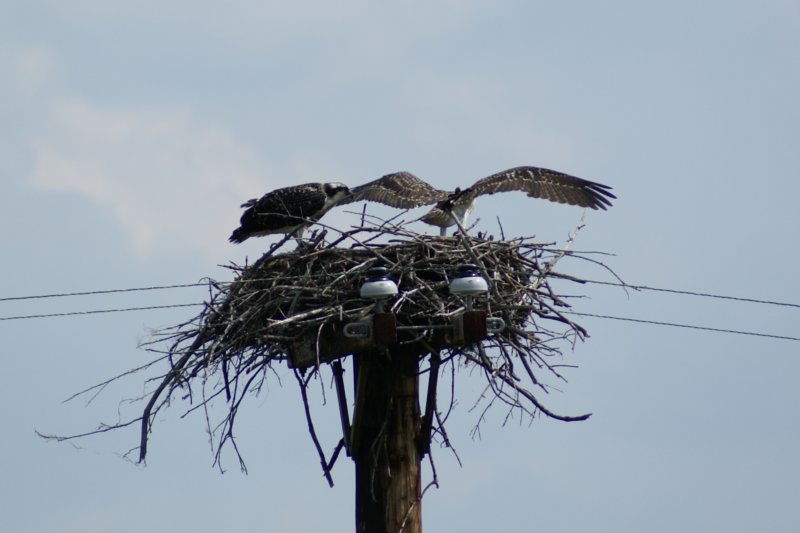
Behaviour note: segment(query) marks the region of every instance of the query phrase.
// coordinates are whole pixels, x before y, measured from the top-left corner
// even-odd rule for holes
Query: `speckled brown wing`
[[[471,187],[464,191],[464,195],[473,199],[477,196],[509,191],[520,191],[525,192],[531,197],[544,199],[554,202],[596,209],[605,210],[612,205],[610,200],[617,197],[609,191],[612,187],[555,171],[543,168],[525,166],[510,169],[500,172],[479,180]]]
[[[410,209],[425,205],[434,204],[448,197],[449,192],[437,189],[409,172],[402,171],[396,173],[388,174],[380,178],[351,189],[351,194],[340,202],[339,205],[361,201],[368,201],[381,203],[393,207],[403,209]]]
[[[268,193],[257,199],[251,199],[242,204],[245,210],[240,219],[240,227],[234,230],[229,240],[235,243],[240,243],[251,237],[292,231],[305,224],[310,220],[317,220],[324,212],[326,195],[322,183],[308,183],[295,186],[277,189]]]

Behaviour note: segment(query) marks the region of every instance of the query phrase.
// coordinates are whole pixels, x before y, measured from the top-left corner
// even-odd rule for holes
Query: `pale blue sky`
[[[606,261],[628,282],[800,303],[797,242],[800,163],[800,3],[794,0],[711,2],[406,2],[389,7],[377,2],[30,2],[0,0],[0,221],[0,297],[191,282],[208,275],[228,279],[220,264],[257,257],[270,240],[227,243],[243,200],[291,183],[332,179],[354,185],[392,171],[409,170],[443,188],[455,188],[496,171],[524,164],[549,167],[612,185],[620,199],[608,213],[589,213],[575,248],[613,253]],[[422,508],[427,531],[797,531],[800,451],[800,343],[622,323],[586,318],[591,338],[567,355],[581,367],[568,373],[570,383],[546,399],[557,412],[595,414],[584,424],[543,421],[501,428],[504,412],[494,411],[477,442],[469,436],[479,381],[460,380],[461,401],[449,431],[465,466],[446,451],[434,451],[442,489],[427,492]],[[240,531],[352,531],[352,465],[342,458],[334,471],[335,489],[327,488],[305,427],[296,387],[288,375],[249,403],[238,428],[250,475],[241,475],[230,456],[225,476],[214,470],[201,416],[179,419],[179,406],[156,425],[146,469],[118,458],[136,443],[136,429],[80,441],[81,450],[36,439],[33,431],[80,432],[115,416],[118,400],[142,392],[141,381],[132,380],[106,391],[92,404],[60,402],[71,394],[147,359],[137,345],[154,328],[181,322],[194,310],[175,310],[0,322],[4,343],[0,467],[0,530],[19,532]],[[589,287],[578,311],[798,336],[800,310]],[[480,228],[494,230],[498,214],[507,233],[563,240],[581,216],[578,210],[505,195],[480,199]],[[0,316],[199,301],[203,290],[178,289],[152,293],[0,303]],[[316,412],[327,449],[337,441],[338,421],[332,404]],[[570,272],[599,279],[604,273],[576,262]],[[354,219],[340,209],[325,220],[345,227]]]

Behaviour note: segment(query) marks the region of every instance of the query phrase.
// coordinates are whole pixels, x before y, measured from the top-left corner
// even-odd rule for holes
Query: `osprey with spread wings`
[[[513,191],[525,192],[529,197],[545,199],[554,202],[594,209],[606,210],[616,197],[609,186],[544,168],[524,166],[506,170],[478,180],[471,186],[463,190],[458,188],[453,192],[436,189],[426,182],[407,172],[390,174],[354,189],[340,204],[363,200],[373,201],[404,209],[410,209],[425,205],[435,206],[419,220],[439,228],[441,235],[445,235],[448,227],[455,225],[457,221],[464,226],[478,196]]]

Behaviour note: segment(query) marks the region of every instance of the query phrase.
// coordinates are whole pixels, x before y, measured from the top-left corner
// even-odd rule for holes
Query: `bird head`
[[[323,188],[329,201],[334,204],[348,196],[350,193],[350,189],[345,185],[339,182],[330,182],[324,184]]]
[[[456,188],[448,197],[441,201],[436,204],[436,207],[442,210],[447,212],[451,212],[455,206],[458,201],[468,193],[470,192],[470,188],[462,190],[461,188]]]

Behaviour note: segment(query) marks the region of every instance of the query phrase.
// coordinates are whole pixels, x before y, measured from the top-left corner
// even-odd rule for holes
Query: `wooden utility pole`
[[[419,388],[418,367],[419,354],[394,347],[390,349],[377,349],[355,355],[356,381],[356,409],[354,414],[351,451],[356,473],[356,533],[421,533],[421,505],[419,432],[421,423],[418,395]]]
[[[396,316],[390,313],[375,313],[369,320],[369,336],[362,338],[350,338],[341,334],[342,324],[321,330],[319,338],[305,337],[293,345],[290,362],[295,367],[309,366],[353,354],[355,377],[355,398],[352,424],[348,429],[346,399],[342,396],[341,364],[334,365],[342,420],[348,452],[355,464],[356,486],[356,533],[421,533],[421,459],[430,449],[431,428],[439,365],[438,350],[478,342],[487,337],[486,315],[485,311],[467,311],[454,317],[448,327],[432,329],[432,335],[424,342],[415,342],[411,336],[399,334]],[[426,397],[425,416],[421,416],[419,397],[419,360],[431,351],[431,367]]]

